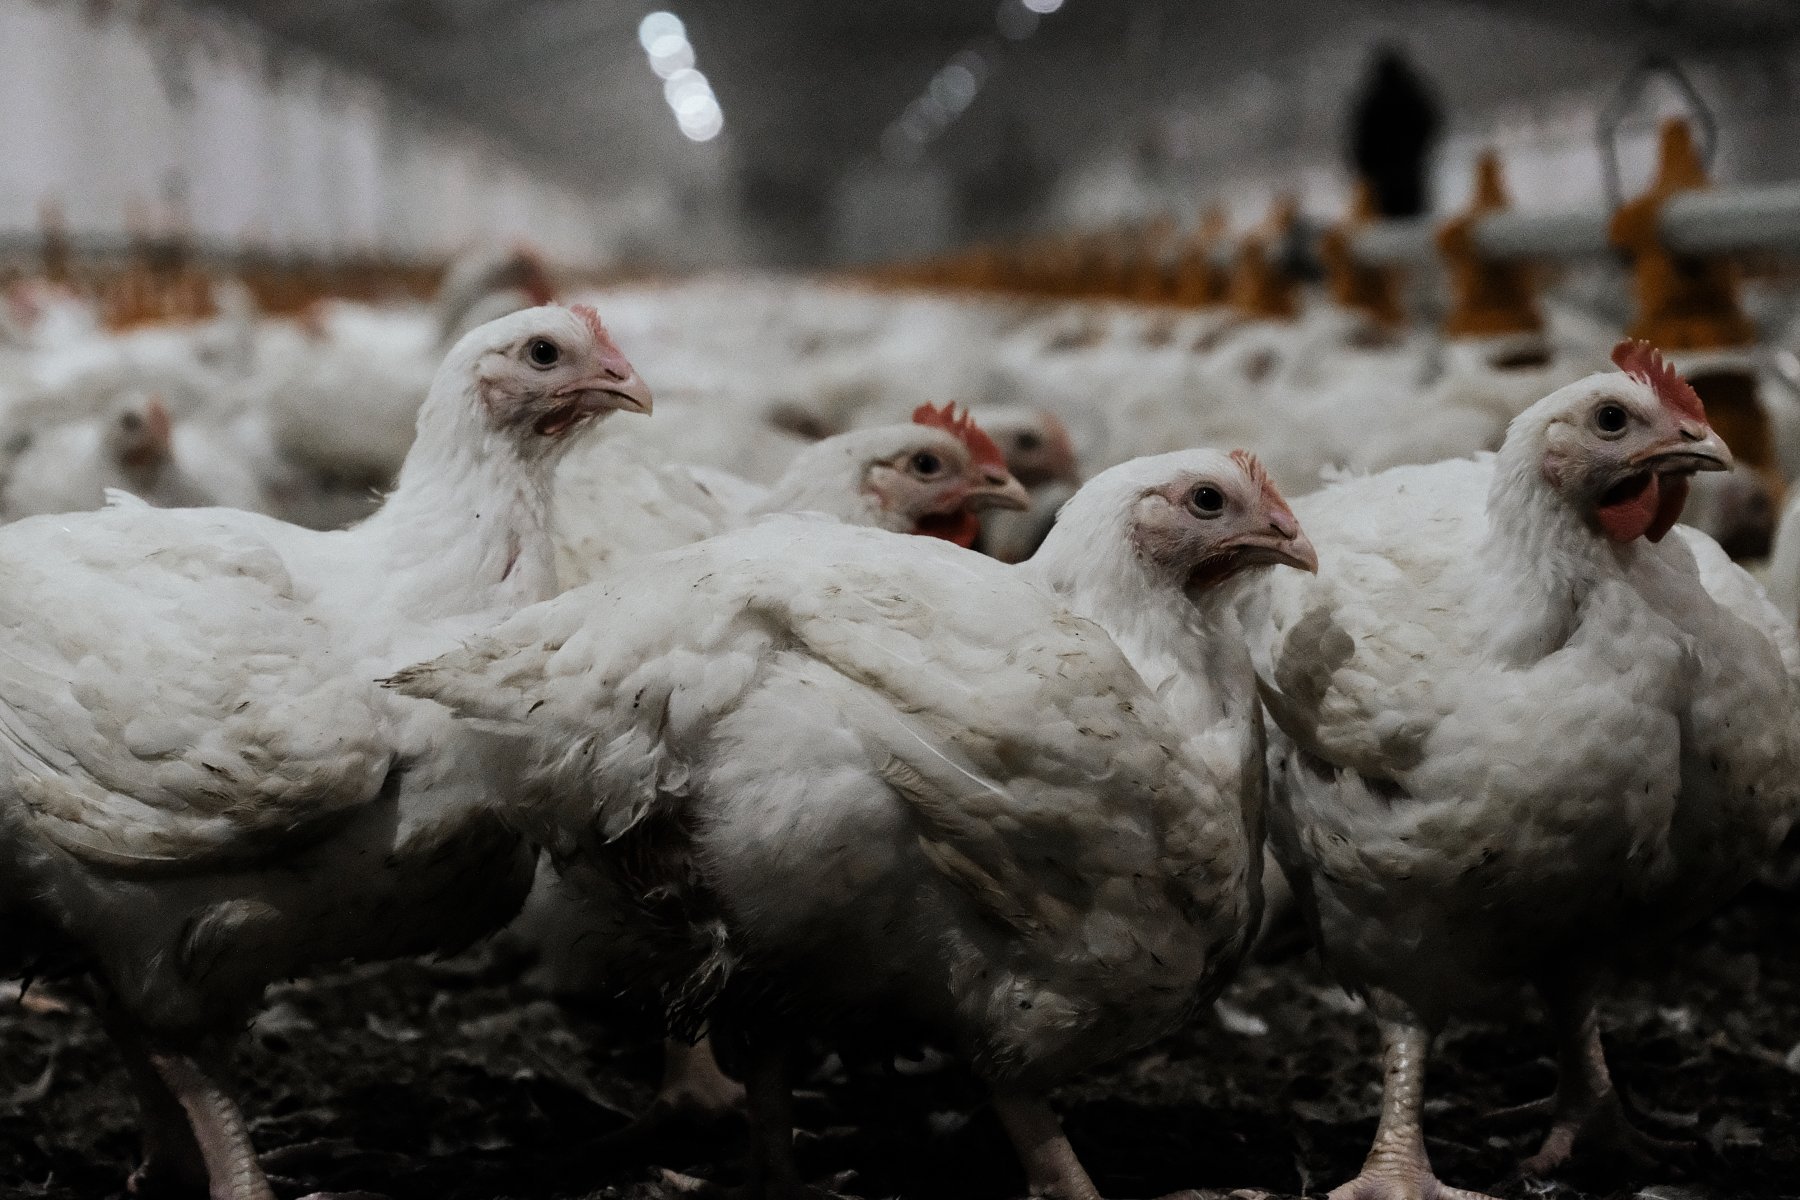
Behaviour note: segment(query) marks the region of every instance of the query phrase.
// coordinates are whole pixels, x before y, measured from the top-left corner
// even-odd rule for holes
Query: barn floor
[[[655,1053],[610,1037],[604,1023],[534,995],[499,971],[461,963],[391,965],[278,988],[239,1057],[240,1092],[284,1199],[318,1188],[371,1190],[402,1200],[655,1199],[673,1194],[653,1168],[598,1161],[585,1145],[644,1104],[657,1071]],[[1444,1179],[1511,1198],[1655,1197],[1662,1200],[1800,1195],[1800,902],[1759,891],[1673,946],[1666,962],[1623,990],[1609,1014],[1609,1044],[1623,1091],[1652,1131],[1699,1142],[1691,1164],[1647,1172],[1596,1163],[1555,1183],[1512,1178],[1511,1164],[1535,1147],[1534,1133],[1496,1128],[1483,1113],[1546,1093],[1553,1078],[1544,1032],[1533,1016],[1514,1028],[1476,1023],[1451,1030],[1434,1060],[1429,1113],[1431,1152]],[[1075,1143],[1108,1196],[1151,1196],[1194,1185],[1237,1197],[1318,1195],[1355,1173],[1373,1126],[1377,1077],[1374,1027],[1309,963],[1250,968],[1229,992],[1221,1014],[1131,1060],[1068,1088],[1060,1099]],[[973,1083],[954,1067],[848,1072],[829,1059],[800,1093],[801,1167],[819,1180],[855,1168],[842,1190],[863,1196],[982,1200],[1018,1195],[1021,1182],[998,1126]],[[134,1152],[133,1113],[117,1058],[87,1012],[28,1013],[11,1001],[0,1012],[0,1197],[88,1200],[119,1195]],[[656,1152],[656,1164],[731,1182],[730,1135],[679,1139]]]

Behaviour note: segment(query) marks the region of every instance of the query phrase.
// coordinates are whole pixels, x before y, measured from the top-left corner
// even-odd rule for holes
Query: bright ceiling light
[[[695,60],[693,48],[685,38],[663,38],[658,41],[655,48],[650,53],[650,61],[653,71],[660,77],[666,79],[680,72],[693,67]]]
[[[647,52],[654,54],[656,45],[659,40],[670,37],[686,40],[685,26],[673,12],[655,11],[646,15],[639,24],[638,33],[640,43]]]
[[[679,119],[697,119],[700,114],[719,111],[719,106],[714,96],[709,92],[702,94],[696,94],[683,97],[679,102],[671,106]]]
[[[670,107],[678,111],[688,102],[697,97],[710,100],[714,97],[711,85],[703,73],[693,68],[687,68],[670,75],[664,85],[664,97]]]
[[[688,139],[697,142],[710,141],[722,131],[723,125],[722,113],[716,104],[712,104],[703,111],[690,115],[685,113],[678,115],[678,124],[681,131]]]
[[[682,21],[671,12],[657,11],[646,15],[639,24],[638,36],[655,74],[664,81],[663,93],[683,135],[695,142],[709,141],[723,130],[722,110],[707,78],[696,66],[696,55]]]
[[[1052,14],[1062,7],[1063,0],[1021,0],[1024,7],[1035,14],[1044,15]]]
[[[710,95],[693,97],[676,110],[678,122],[684,125],[704,125],[720,117],[722,113],[716,101]]]

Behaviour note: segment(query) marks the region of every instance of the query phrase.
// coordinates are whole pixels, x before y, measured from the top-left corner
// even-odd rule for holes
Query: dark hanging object
[[[1379,50],[1352,108],[1350,123],[1350,156],[1358,175],[1367,182],[1377,215],[1389,218],[1418,216],[1429,210],[1428,167],[1441,122],[1438,105],[1429,87],[1396,48]]]

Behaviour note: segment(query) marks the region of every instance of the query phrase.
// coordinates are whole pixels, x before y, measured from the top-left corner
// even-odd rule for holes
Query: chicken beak
[[[1241,565],[1285,565],[1313,574],[1318,573],[1319,561],[1315,548],[1291,512],[1283,505],[1269,509],[1266,528],[1234,538],[1231,544],[1238,554]]]
[[[1319,568],[1317,553],[1306,534],[1297,531],[1292,537],[1276,533],[1247,535],[1232,542],[1232,547],[1236,552],[1236,561],[1240,567],[1286,565],[1315,575]]]
[[[579,397],[583,408],[594,413],[616,410],[648,415],[653,411],[653,398],[647,386],[635,372],[622,377],[612,372],[578,380],[557,389],[554,394],[557,398]]]
[[[1319,561],[1316,551],[1307,535],[1303,531],[1299,531],[1283,546],[1274,551],[1274,561],[1279,564],[1287,565],[1311,574],[1317,574],[1319,569]]]
[[[1000,509],[1023,511],[1030,507],[1031,499],[1028,491],[1007,470],[984,466],[981,470],[981,483],[969,491],[965,504],[970,510]]]
[[[1683,420],[1674,435],[1651,445],[1632,457],[1629,464],[1636,469],[1650,469],[1662,473],[1731,470],[1734,459],[1723,439],[1704,422]]]

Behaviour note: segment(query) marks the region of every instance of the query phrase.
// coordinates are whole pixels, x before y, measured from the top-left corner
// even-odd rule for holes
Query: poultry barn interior
[[[689,1197],[1727,1200],[1800,1196],[1800,297],[1800,5],[1787,0],[1007,0],[0,0],[0,1199],[674,1200]]]

